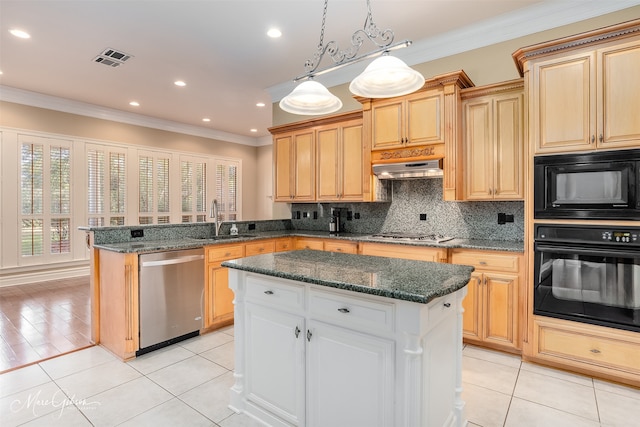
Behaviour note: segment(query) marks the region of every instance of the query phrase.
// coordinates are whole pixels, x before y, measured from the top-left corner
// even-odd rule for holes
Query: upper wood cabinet
[[[528,74],[527,79],[529,91],[530,138],[536,154],[601,149],[636,147],[640,144],[640,81],[637,77],[640,66],[640,24],[629,23],[522,49],[513,54],[523,74]]]
[[[274,140],[275,180],[274,184],[275,200],[280,202],[309,201],[315,200],[315,133],[313,129],[308,129],[276,136]]]
[[[438,143],[444,143],[444,114],[443,110],[444,94],[442,88],[438,88],[412,94],[399,98],[386,99],[374,102],[371,107],[372,115],[372,150],[377,150]]]
[[[523,100],[524,96],[523,81],[520,79],[495,85],[464,90],[462,94],[463,122],[463,154],[462,158],[464,175],[464,200],[522,200],[524,196],[524,172],[523,167],[524,157]]]
[[[328,201],[362,201],[364,184],[364,160],[362,130],[362,120],[352,120],[343,123],[324,126],[317,129],[317,143],[316,147],[317,169],[317,200]]]

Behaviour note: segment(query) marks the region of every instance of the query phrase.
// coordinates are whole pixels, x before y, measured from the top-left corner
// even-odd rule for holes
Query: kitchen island
[[[273,426],[453,426],[465,426],[464,403],[461,398],[462,303],[473,267],[391,258],[305,250],[261,255],[223,262],[229,269],[229,283],[235,294],[235,383],[231,390],[230,407],[237,412],[243,412]]]

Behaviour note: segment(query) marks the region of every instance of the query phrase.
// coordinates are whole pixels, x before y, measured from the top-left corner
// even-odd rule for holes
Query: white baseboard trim
[[[40,282],[76,277],[86,276],[90,274],[90,269],[88,265],[83,266],[65,267],[61,268],[36,271],[31,271],[0,276],[0,287],[26,284]]]

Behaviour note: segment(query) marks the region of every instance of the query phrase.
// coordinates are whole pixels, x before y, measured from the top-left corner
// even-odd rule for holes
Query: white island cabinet
[[[241,259],[279,259],[277,277],[249,267],[245,270],[231,268],[229,272],[230,285],[235,293],[235,383],[231,390],[231,408],[257,419],[270,426],[349,427],[375,427],[462,426],[466,424],[461,397],[462,301],[467,289],[456,285],[450,293],[423,303],[355,291],[346,286],[335,287],[309,282],[314,278],[332,276],[327,282],[335,285],[337,276],[346,274],[353,278],[353,271],[345,273],[345,265],[328,272],[314,260],[315,267],[289,267],[286,253]],[[379,275],[366,269],[359,271],[356,282],[368,281],[372,290],[384,288]],[[352,259],[389,260],[385,258],[349,255]],[[348,254],[329,255],[334,263]],[[461,284],[471,271],[468,267],[468,273],[455,277]],[[312,254],[310,258],[319,256],[316,251],[297,251]],[[280,273],[284,271],[296,271],[291,277]],[[436,263],[409,261],[424,266]],[[300,280],[286,279],[299,276]]]

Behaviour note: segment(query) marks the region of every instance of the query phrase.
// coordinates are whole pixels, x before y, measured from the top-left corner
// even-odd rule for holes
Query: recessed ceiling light
[[[174,82],[174,84],[177,86],[183,87],[187,85],[186,84],[184,81],[179,80]]]
[[[258,107],[265,107],[265,103],[261,102],[259,102],[255,105]]]
[[[138,106],[140,106],[139,102],[135,101],[131,101],[129,104],[129,105],[137,107]]]
[[[31,37],[30,34],[22,30],[16,29],[10,29],[9,32],[16,37],[24,39],[28,39]]]
[[[212,120],[209,118],[203,118],[202,121],[205,122],[209,122]]]
[[[0,69],[0,75],[4,74],[3,73]]]
[[[251,131],[249,132],[256,133],[257,131],[257,129],[253,128],[249,130]]]
[[[281,37],[282,34],[280,30],[276,28],[272,28],[268,30],[267,35],[272,38],[277,38]]]

